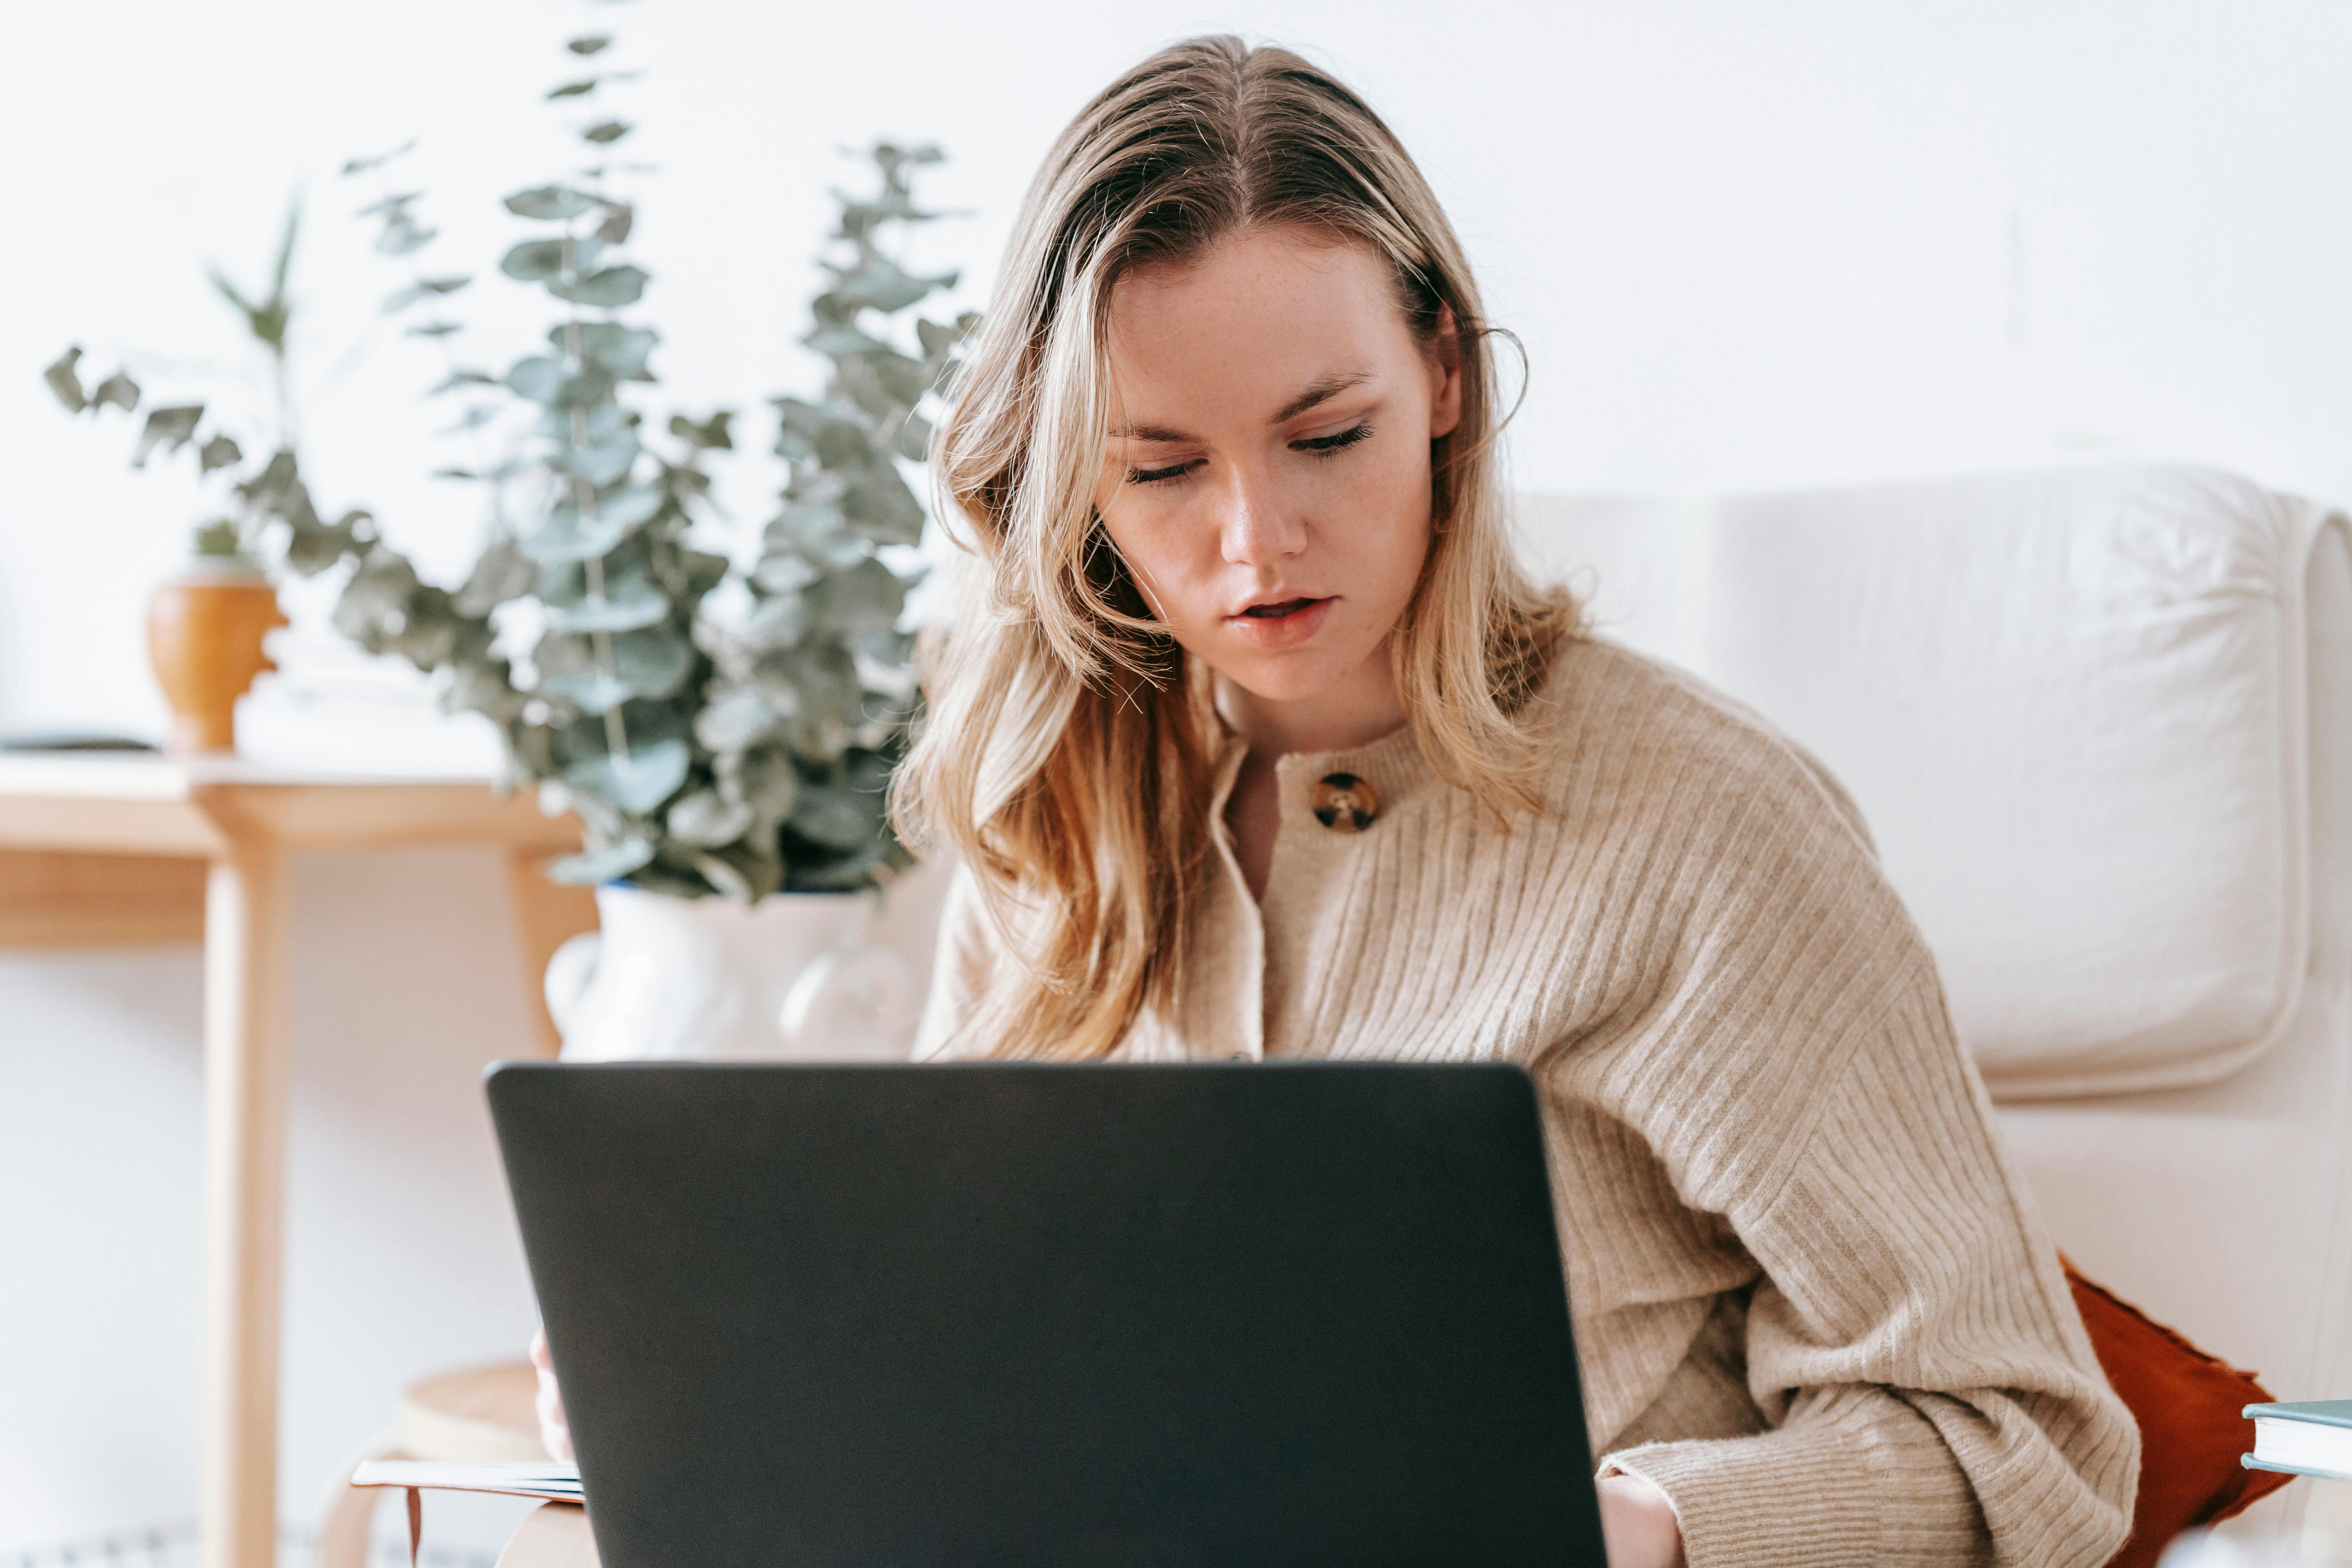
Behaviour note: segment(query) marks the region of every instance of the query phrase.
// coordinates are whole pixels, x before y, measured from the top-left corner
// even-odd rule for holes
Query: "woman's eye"
[[[1159,468],[1129,468],[1125,480],[1130,484],[1143,484],[1164,483],[1178,479],[1200,465],[1201,459],[1192,459]]]
[[[1331,435],[1297,441],[1291,444],[1293,449],[1318,456],[1331,456],[1368,438],[1373,434],[1373,428],[1368,422]]]

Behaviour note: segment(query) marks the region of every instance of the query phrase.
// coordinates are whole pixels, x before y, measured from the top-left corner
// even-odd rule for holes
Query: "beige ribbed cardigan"
[[[1753,713],[1674,668],[1596,637],[1568,646],[1531,711],[1557,746],[1544,810],[1497,832],[1430,767],[1406,729],[1359,748],[1279,761],[1280,825],[1262,907],[1251,899],[1222,832],[1223,806],[1244,752],[1229,736],[1210,806],[1221,850],[1194,968],[1171,1018],[1146,1018],[1120,1047],[1130,1060],[1256,1057],[1516,1062],[1542,1089],[1553,1186],[1594,1453],[1662,1489],[1676,1509],[1692,1568],[1985,1563],[2082,1568],[2105,1563],[2126,1534],[2137,1463],[2137,1431],[2100,1373],[2048,1239],[2003,1152],[1984,1089],[1954,1037],[1933,959],[1881,870],[1860,813],[1824,767]],[[987,976],[996,944],[968,881],[960,878],[944,918],[939,969],[918,1055],[938,1055]],[[1331,831],[1312,816],[1308,792],[1333,772],[1357,773],[1381,792],[1381,814],[1360,835]]]

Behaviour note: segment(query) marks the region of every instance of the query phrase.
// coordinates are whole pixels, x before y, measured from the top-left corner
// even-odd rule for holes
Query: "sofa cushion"
[[[1956,1025],[1995,1093],[2012,1100],[2124,1092],[2211,1081],[2265,1050],[2294,1015],[2310,943],[2304,574],[2316,540],[2344,525],[2317,508],[2216,472],[2129,468],[1695,502],[1525,501],[1521,524],[1533,554],[1588,593],[1600,630],[1679,663],[1754,708],[1827,763],[1862,805],[1887,870],[1937,957]]]

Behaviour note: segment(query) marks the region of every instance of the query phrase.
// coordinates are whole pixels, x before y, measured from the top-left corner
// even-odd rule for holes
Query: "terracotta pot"
[[[149,603],[148,638],[152,665],[174,716],[171,749],[179,753],[234,751],[236,705],[258,673],[277,668],[262,649],[267,632],[288,624],[270,583],[257,573],[198,568],[159,584]]]

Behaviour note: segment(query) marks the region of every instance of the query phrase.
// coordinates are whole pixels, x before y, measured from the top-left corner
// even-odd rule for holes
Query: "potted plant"
[[[270,462],[233,489],[235,510],[196,527],[184,570],[158,585],[150,601],[147,624],[150,660],[173,715],[170,749],[184,754],[234,751],[236,706],[258,673],[274,667],[263,648],[267,633],[287,622],[261,562],[271,521],[286,521],[291,537],[363,529],[365,514],[352,513],[332,526],[310,510],[306,493],[299,512],[279,521],[271,504],[290,483],[299,490],[291,457],[292,406],[287,368],[287,337],[292,311],[288,289],[300,213],[291,207],[278,249],[268,293],[251,300],[216,268],[211,274],[215,288],[245,321],[249,334],[268,357],[276,395],[276,450]],[[203,478],[235,473],[246,459],[242,445],[216,425],[205,434],[205,405],[200,403],[151,407],[132,453],[131,467],[143,468],[152,456],[189,450]],[[110,406],[128,416],[139,410],[142,388],[121,368],[86,391],[79,373],[80,349],[73,346],[44,371],[44,379],[68,413],[96,416]],[[315,556],[330,547],[312,538],[301,542]]]
[[[733,412],[674,413],[657,436],[637,405],[661,337],[634,318],[650,277],[629,255],[636,211],[612,182],[614,148],[633,128],[603,104],[614,82],[609,33],[585,33],[566,41],[579,71],[547,95],[572,111],[591,161],[561,180],[510,193],[504,206],[533,227],[499,258],[503,276],[542,289],[561,309],[541,349],[502,368],[469,362],[448,301],[471,278],[430,270],[421,195],[389,184],[400,153],[352,161],[344,174],[378,182],[375,248],[410,269],[384,308],[449,355],[436,395],[459,405],[458,427],[499,443],[499,458],[439,472],[483,487],[489,516],[488,541],[465,581],[449,588],[425,582],[362,511],[320,521],[288,443],[277,489],[257,478],[252,509],[278,562],[294,572],[347,569],[333,623],[369,651],[399,656],[436,677],[447,709],[482,714],[502,733],[510,777],[582,820],[585,847],[548,868],[558,879],[595,885],[604,928],[593,955],[572,947],[550,969],[550,994],[572,1056],[746,1054],[779,1049],[781,1015],[811,1049],[822,1039],[877,1052],[903,1041],[914,977],[856,938],[875,893],[911,861],[889,830],[883,793],[919,703],[902,616],[924,513],[898,465],[920,461],[929,438],[927,414],[975,319],[897,324],[955,278],[909,273],[885,243],[937,216],[917,205],[909,178],[939,153],[883,142],[868,150],[877,189],[841,201],[806,342],[831,363],[824,396],[774,398],[785,482],[756,548],[731,558],[709,500],[709,463],[735,449]]]

